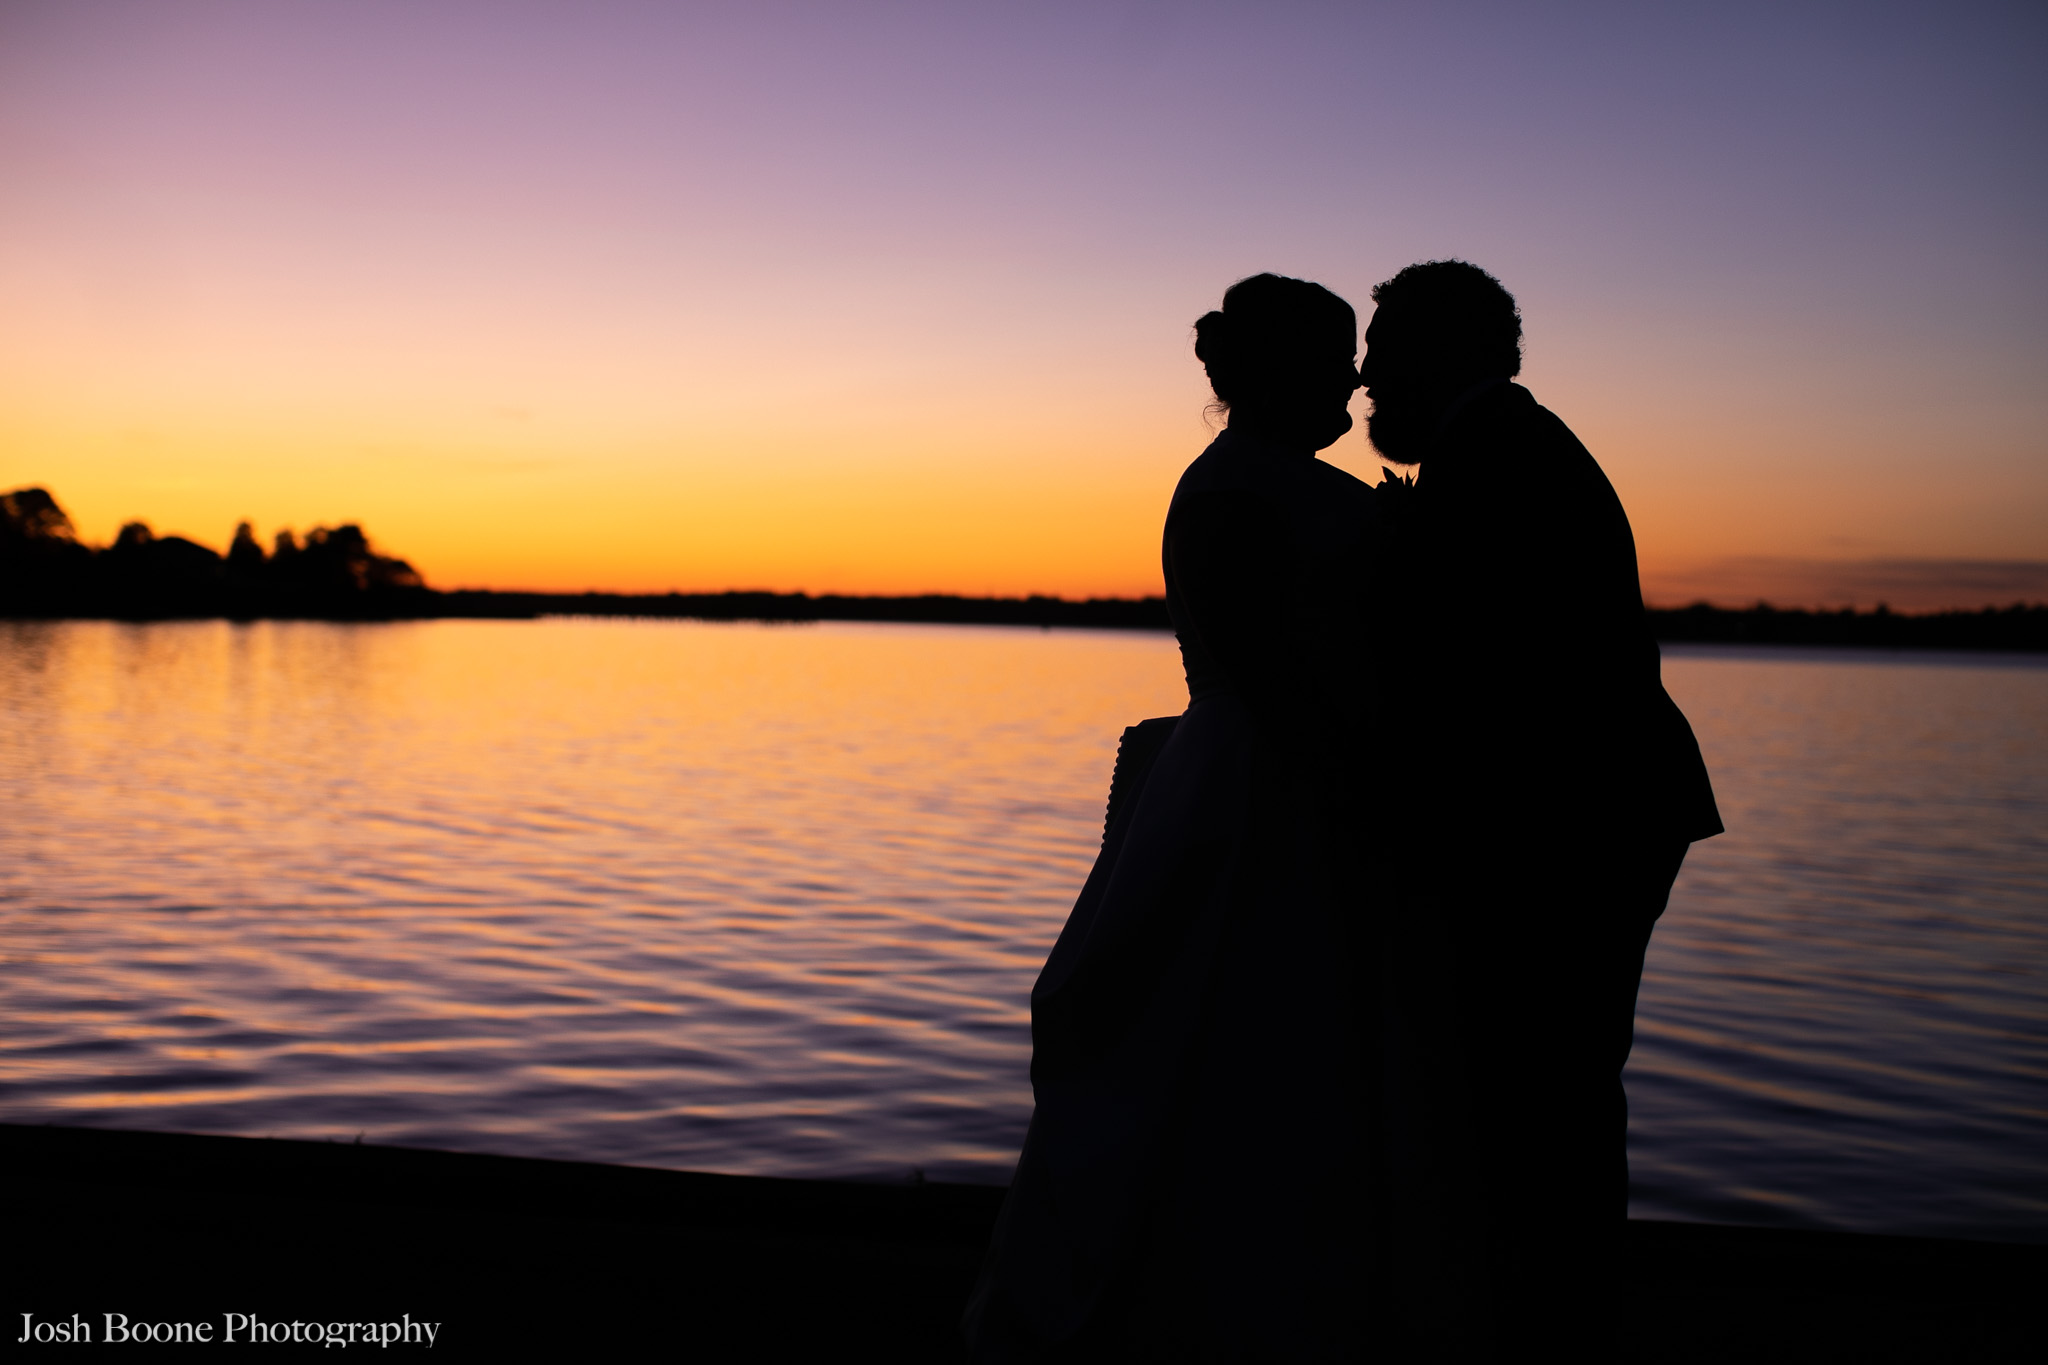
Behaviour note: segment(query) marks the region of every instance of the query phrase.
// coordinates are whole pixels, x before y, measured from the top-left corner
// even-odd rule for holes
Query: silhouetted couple
[[[1353,309],[1320,285],[1264,274],[1239,282],[1196,326],[1196,348],[1229,426],[1184,473],[1167,514],[1162,560],[1191,699],[1185,713],[1125,732],[1102,852],[1032,993],[1034,1116],[966,1329],[978,1360],[1595,1360],[1611,1352],[1626,1194],[1622,1081],[1644,951],[1689,843],[1721,829],[1697,743],[1661,684],[1625,513],[1600,468],[1568,429],[1519,385],[1521,322],[1512,296],[1476,266],[1450,261],[1412,265],[1378,287],[1361,369]],[[1352,428],[1347,405],[1363,383],[1373,446],[1419,474],[1370,487],[1315,457]]]

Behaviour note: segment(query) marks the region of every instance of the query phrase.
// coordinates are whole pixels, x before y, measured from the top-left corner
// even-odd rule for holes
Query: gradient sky
[[[1157,531],[1175,476],[1209,437],[1189,326],[1234,278],[1266,268],[1322,281],[1369,311],[1369,286],[1414,259],[1460,255],[1494,270],[1523,303],[1529,386],[1588,442],[1630,507],[1651,597],[1950,605],[2048,595],[2048,10],[2037,4],[951,4],[79,3],[0,2],[0,487],[47,485],[95,541],[130,517],[219,546],[244,516],[261,532],[355,519],[440,586],[1105,593],[1158,591]],[[1378,469],[1360,427],[1329,456],[1362,475]]]

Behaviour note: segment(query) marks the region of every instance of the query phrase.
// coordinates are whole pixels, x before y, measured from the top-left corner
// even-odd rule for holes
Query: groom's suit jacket
[[[1695,735],[1661,683],[1660,657],[1643,609],[1633,538],[1624,509],[1604,473],[1572,432],[1519,385],[1505,384],[1472,400],[1452,417],[1406,496],[1405,595],[1415,609],[1408,631],[1408,663],[1392,676],[1395,701],[1414,706],[1420,786],[1435,828],[1511,838],[1686,842],[1723,830]]]

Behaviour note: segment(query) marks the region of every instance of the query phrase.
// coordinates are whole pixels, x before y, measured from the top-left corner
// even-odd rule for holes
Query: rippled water
[[[2048,1241],[2048,661],[1818,652],[1766,654],[1667,649],[1666,682],[1700,734],[1730,833],[1695,846],[1649,953],[1630,1080],[1636,1210],[1653,1216]]]
[[[373,625],[0,623],[0,1118],[385,1142],[741,1172],[1004,1180],[1028,1113],[1026,991],[1093,857],[1116,732],[1183,702],[1173,642],[1158,635],[958,628],[551,621]],[[1651,954],[1633,1088],[1639,1210],[1650,1215],[2048,1239],[2048,1172],[2040,1153],[2048,1063],[2048,669],[2021,664],[1694,652],[1669,657],[1666,678],[1700,730],[1733,833],[1697,848]]]

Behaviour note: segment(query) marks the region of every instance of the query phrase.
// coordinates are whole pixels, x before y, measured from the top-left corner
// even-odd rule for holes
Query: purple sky
[[[1174,474],[1205,439],[1187,326],[1236,277],[1266,268],[1318,279],[1354,299],[1409,260],[1458,254],[1491,268],[1523,301],[1530,386],[1586,439],[1630,504],[1653,596],[1869,597],[1931,605],[2048,593],[2048,9],[2036,5],[904,5],[0,3],[0,485],[47,484],[97,539],[132,515],[218,543],[238,516],[270,525],[359,517],[443,584],[1127,591],[1155,588],[1157,523]],[[1362,473],[1378,464],[1357,435],[1332,456]]]

